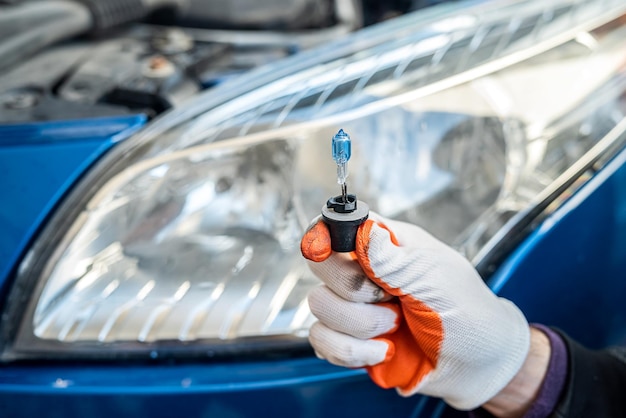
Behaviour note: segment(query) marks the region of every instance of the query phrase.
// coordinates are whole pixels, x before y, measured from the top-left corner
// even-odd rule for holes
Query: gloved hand
[[[522,366],[529,350],[529,326],[524,316],[514,304],[493,294],[465,258],[418,227],[410,224],[385,219],[371,212],[370,218],[358,228],[356,252],[347,254],[331,252],[328,229],[322,220],[315,221],[302,238],[301,249],[311,269],[325,284],[309,293],[309,303],[312,313],[320,320],[311,327],[309,339],[318,356],[334,364],[347,367],[366,367],[371,378],[381,387],[397,389],[399,393],[406,396],[418,393],[440,397],[453,407],[466,410],[477,407],[490,399],[506,386]]]

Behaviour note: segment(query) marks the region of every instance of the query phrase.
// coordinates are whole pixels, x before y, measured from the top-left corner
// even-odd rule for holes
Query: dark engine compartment
[[[0,124],[9,124],[105,117],[140,113],[152,118],[201,91],[212,87],[251,69],[337,38],[360,28],[410,11],[443,2],[439,0],[393,0],[240,0],[225,2],[218,0],[126,0],[106,1],[92,0],[0,0]]]

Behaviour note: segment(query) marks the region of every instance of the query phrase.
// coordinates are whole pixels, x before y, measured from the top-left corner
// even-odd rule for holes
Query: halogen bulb
[[[369,211],[369,206],[363,202],[357,200],[356,194],[347,195],[347,186],[345,182],[347,175],[347,163],[351,155],[351,143],[350,136],[341,129],[332,139],[332,156],[337,165],[338,182],[341,186],[341,195],[330,198],[322,209],[322,217],[324,221],[328,226],[331,240],[331,247],[333,251],[342,252],[347,252],[354,251],[356,247],[356,236],[359,226],[368,219]]]
[[[340,129],[338,133],[332,137],[332,156],[337,165],[337,180],[340,185],[344,186],[348,175],[347,164],[351,156],[351,143],[350,136],[341,129]]]

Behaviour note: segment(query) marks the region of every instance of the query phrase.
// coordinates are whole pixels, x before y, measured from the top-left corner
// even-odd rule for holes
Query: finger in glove
[[[309,335],[309,339],[318,357],[323,358],[333,364],[340,366],[354,368],[376,365],[385,361],[394,354],[394,346],[382,339],[377,339],[363,340],[338,332],[327,327],[319,321],[312,325]]]
[[[388,303],[374,304],[349,302],[340,297],[325,286],[321,286],[312,290],[308,296],[308,300],[311,311],[324,325],[336,331],[361,339],[370,339],[396,330],[400,320],[399,316],[400,312],[399,308],[396,304]]]

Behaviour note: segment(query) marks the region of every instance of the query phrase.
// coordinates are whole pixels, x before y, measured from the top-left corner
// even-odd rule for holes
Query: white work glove
[[[400,394],[407,396],[418,393],[439,397],[455,408],[465,410],[476,408],[490,399],[505,387],[523,365],[529,349],[529,326],[524,316],[513,303],[497,296],[486,286],[471,264],[462,256],[418,227],[410,224],[389,220],[372,213],[369,219],[359,227],[355,253],[344,254],[331,252],[328,227],[320,220],[314,222],[302,239],[301,249],[312,270],[325,284],[309,293],[309,303],[312,313],[320,320],[311,327],[309,339],[318,356],[334,364],[347,367],[365,367],[373,381],[383,388],[396,388]]]

